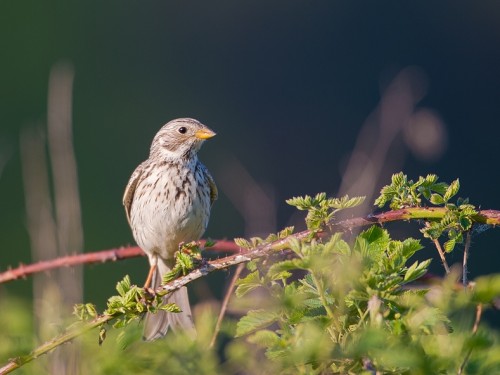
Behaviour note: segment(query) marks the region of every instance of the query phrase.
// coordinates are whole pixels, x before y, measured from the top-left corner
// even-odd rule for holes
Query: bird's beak
[[[204,140],[211,138],[217,134],[211,130],[207,128],[205,128],[197,131],[196,130],[195,136],[196,138]]]

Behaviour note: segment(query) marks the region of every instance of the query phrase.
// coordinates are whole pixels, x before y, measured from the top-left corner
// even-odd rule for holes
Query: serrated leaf
[[[277,313],[270,311],[259,309],[261,310],[252,310],[248,312],[245,316],[241,318],[237,324],[236,333],[236,337],[240,337],[249,333],[266,327],[275,322],[278,318]]]
[[[240,298],[252,290],[262,286],[262,281],[258,270],[249,274],[245,277],[238,280],[236,282],[237,287],[235,292],[237,297]]]
[[[161,310],[167,311],[173,313],[178,313],[182,312],[182,311],[179,306],[175,303],[168,303],[163,305],[162,305],[158,308]]]
[[[430,202],[435,205],[441,205],[445,203],[445,201],[441,195],[436,193],[432,194],[431,194],[430,198]]]
[[[312,205],[312,198],[307,195],[303,197],[294,197],[290,199],[286,200],[286,203],[290,205],[295,207],[300,210],[308,210]]]
[[[456,179],[450,184],[445,193],[443,197],[445,201],[449,201],[453,196],[457,194],[460,188],[460,184],[458,179]]]
[[[349,198],[347,195],[343,198],[346,198],[346,202],[342,202],[342,208],[350,208],[358,206],[363,203],[366,197],[364,196],[360,196]]]
[[[422,249],[423,249],[423,247],[420,242],[421,241],[413,238],[408,238],[404,240],[402,244],[403,244],[402,255],[408,259],[409,258],[416,252]]]
[[[365,256],[376,257],[380,256],[384,252],[388,245],[390,240],[389,233],[385,230],[377,226],[373,226],[368,229],[364,231],[356,238],[355,249]],[[366,242],[361,241],[365,240]]]
[[[294,226],[288,226],[290,227],[286,227],[278,233],[278,237],[281,239],[287,237],[292,234],[293,234],[294,230]]]
[[[247,340],[251,343],[258,345],[264,348],[267,348],[275,345],[279,343],[280,339],[278,335],[272,331],[268,330],[260,330],[249,336]]]
[[[430,186],[431,189],[435,192],[442,195],[446,192],[448,188],[448,184],[447,184],[444,182],[439,182],[441,183],[436,183]]]
[[[176,265],[179,265],[182,271],[183,276],[184,275],[194,268],[194,264],[193,259],[189,254],[181,253],[183,252],[178,252],[177,254],[176,261]]]
[[[466,231],[470,229],[472,225],[472,221],[469,217],[463,216],[462,215],[459,219],[459,221],[461,229]]]
[[[427,271],[427,269],[431,261],[431,259],[429,259],[421,262],[415,261],[407,270],[404,277],[404,281],[407,283],[415,280],[419,278],[424,275]]]
[[[404,172],[400,172],[396,174],[393,174],[391,178],[392,184],[392,185],[399,186],[403,185],[405,182],[406,184],[407,176],[402,173]]]
[[[258,259],[255,259],[250,261],[246,264],[246,268],[250,271],[252,272],[256,270],[258,265]]]
[[[456,241],[455,239],[451,239],[447,241],[443,244],[443,245],[445,252],[448,253],[452,252],[455,247],[456,243]]]
[[[131,283],[129,275],[126,275],[122,280],[117,283],[116,288],[116,289],[119,294],[119,295],[123,297],[127,292],[130,289]]]
[[[428,174],[425,178],[425,184],[429,185],[433,185],[437,182],[438,178],[439,177],[435,174]]]
[[[234,241],[238,247],[245,248],[245,249],[249,249],[253,246],[250,243],[250,242],[243,238],[234,238]]]

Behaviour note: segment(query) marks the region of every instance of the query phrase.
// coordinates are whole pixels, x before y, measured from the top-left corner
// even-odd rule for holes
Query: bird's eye
[[[179,129],[178,127],[178,132],[182,134],[185,134],[187,132],[187,128],[185,127],[180,127]]]

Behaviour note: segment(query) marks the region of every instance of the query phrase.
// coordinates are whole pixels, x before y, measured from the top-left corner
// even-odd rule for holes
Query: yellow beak
[[[195,137],[204,140],[211,138],[217,134],[211,130],[207,128],[206,128],[196,131],[195,136]]]

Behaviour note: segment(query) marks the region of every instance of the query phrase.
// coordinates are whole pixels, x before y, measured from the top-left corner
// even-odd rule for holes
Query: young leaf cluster
[[[253,237],[248,240],[241,238],[235,238],[234,241],[238,246],[244,249],[251,249],[257,247],[261,245],[266,244],[285,238],[294,233],[294,226],[289,226],[291,227],[286,227],[282,230],[276,234],[272,233],[268,235],[265,239],[260,237]]]
[[[183,243],[180,247],[179,251],[175,252],[175,263],[170,272],[166,273],[163,277],[163,283],[165,284],[179,277],[187,274],[194,269],[200,265],[201,261],[201,250],[198,243],[194,241],[187,243]],[[213,246],[213,241],[208,244]]]
[[[316,230],[320,229],[329,223],[334,218],[335,214],[342,210],[360,205],[364,201],[364,197],[357,197],[349,198],[347,195],[340,198],[327,198],[326,193],[319,193],[313,197],[307,195],[303,197],[294,197],[286,201],[286,203],[300,210],[307,210],[306,223],[308,229],[312,230]]]
[[[441,220],[437,221],[430,221],[426,227],[421,229],[421,231],[425,237],[435,240],[444,235],[447,235],[447,240],[444,244],[445,251],[450,252],[454,249],[455,245],[463,243],[464,239],[464,233],[471,230],[473,222],[473,218],[478,212],[474,206],[468,203],[468,201],[459,199],[456,205],[451,203],[446,204],[447,211]]]
[[[467,199],[458,198],[456,204],[449,201],[458,193],[460,186],[459,179],[455,180],[449,184],[442,182],[438,182],[438,177],[433,174],[428,175],[425,177],[419,177],[418,181],[408,180],[407,176],[402,173],[392,175],[391,184],[383,187],[380,196],[376,199],[375,204],[382,207],[389,203],[390,208],[395,210],[410,207],[421,207],[424,200],[431,205],[446,207],[446,212],[440,220],[428,220],[425,227],[421,229],[425,237],[436,240],[443,235],[447,237],[444,247],[446,252],[450,252],[454,249],[455,245],[463,243],[464,237],[464,233],[471,229],[473,222],[473,217],[478,213],[474,205],[469,204]]]
[[[150,312],[154,313],[160,310],[165,310],[174,313],[180,312],[179,307],[174,303],[164,304],[162,299],[163,293],[151,293],[143,288],[131,284],[130,278],[127,274],[122,280],[117,283],[116,288],[118,294],[109,298],[107,302],[107,307],[102,315],[112,316],[114,320],[113,328],[122,328],[128,325],[133,321],[142,317],[145,312]],[[86,304],[77,304],[74,308],[74,314],[81,320],[88,320],[97,318],[98,314],[95,305],[88,303]],[[106,328],[102,326],[100,332],[100,344],[104,340],[106,333]]]
[[[410,207],[422,207],[422,198],[434,205],[445,205],[451,198],[457,194],[460,186],[458,179],[449,184],[442,182],[438,182],[438,175],[430,174],[425,177],[420,176],[418,181],[409,180],[406,175],[401,172],[392,176],[390,185],[385,186],[381,189],[380,196],[375,200],[375,204],[382,209],[388,202],[391,209],[395,210]]]

